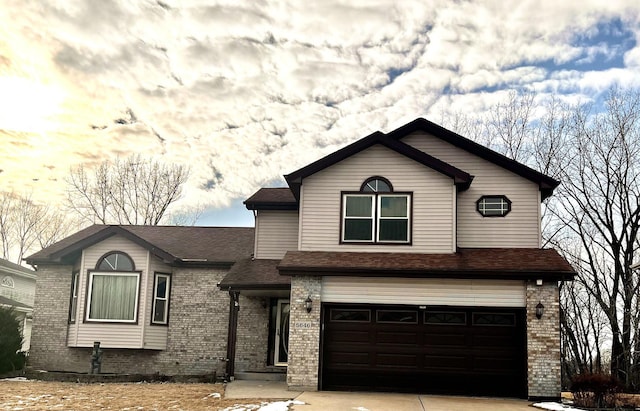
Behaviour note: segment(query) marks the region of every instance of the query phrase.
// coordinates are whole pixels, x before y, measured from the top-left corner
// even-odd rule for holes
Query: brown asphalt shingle
[[[250,258],[238,261],[220,283],[220,288],[225,289],[231,287],[235,289],[290,289],[290,277],[281,275],[277,268],[280,260],[276,259],[263,259],[255,260]]]
[[[26,258],[27,262],[58,262],[59,258],[77,251],[82,248],[98,242],[112,235],[125,235],[149,249],[156,254],[167,255],[180,260],[199,260],[209,262],[233,262],[239,259],[250,257],[253,253],[254,229],[241,227],[204,227],[182,226],[127,226],[93,225],[58,242]]]
[[[576,273],[565,259],[552,249],[538,249],[516,248],[505,249],[491,248],[484,249],[469,248],[460,250],[456,253],[438,254],[352,252],[288,251],[278,266],[281,274],[292,275],[299,273],[320,273],[327,275],[345,273],[354,273],[378,275],[435,275],[442,276],[459,275],[484,277],[493,276],[497,278],[509,276],[514,277],[521,276],[572,277]]]
[[[271,205],[273,206],[282,205],[297,206],[297,202],[292,192],[289,188],[261,188],[244,202],[244,203],[248,209],[254,209]]]

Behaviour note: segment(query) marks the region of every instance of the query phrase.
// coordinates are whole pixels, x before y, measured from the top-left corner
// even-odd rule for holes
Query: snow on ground
[[[28,382],[32,381],[24,377],[11,377],[13,378],[8,378],[0,379],[0,381],[6,381],[23,382]]]
[[[533,406],[534,407],[546,410],[553,411],[584,411],[581,409],[572,407],[572,406],[555,402],[542,402],[540,403],[534,403]]]
[[[304,405],[305,403],[301,401],[293,400],[286,401],[269,402],[258,404],[240,404],[229,407],[222,410],[223,411],[287,411],[290,405]]]

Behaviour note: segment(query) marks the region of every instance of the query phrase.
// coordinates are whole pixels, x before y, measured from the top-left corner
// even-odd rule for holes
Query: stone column
[[[559,290],[557,282],[545,282],[541,285],[537,285],[535,281],[528,281],[526,291],[527,315],[527,346],[528,368],[528,397],[534,399],[559,399],[561,394],[561,361],[560,342],[559,301]],[[541,319],[536,318],[536,306],[541,302],[544,306],[544,313]]]
[[[301,391],[318,391],[320,344],[320,326],[321,290],[322,278],[318,276],[292,276],[291,281],[289,350],[287,376],[287,384],[290,390]],[[307,296],[313,300],[313,308],[309,314],[304,307]]]

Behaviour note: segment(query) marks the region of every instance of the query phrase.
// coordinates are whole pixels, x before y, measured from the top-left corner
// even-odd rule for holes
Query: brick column
[[[290,390],[318,391],[320,340],[321,276],[293,276],[291,280],[289,352],[287,374],[287,384]],[[313,302],[313,310],[308,314],[303,304],[309,295]]]
[[[561,364],[560,341],[559,304],[559,289],[556,281],[537,285],[535,281],[528,281],[526,291],[527,313],[527,346],[528,368],[528,397],[538,399],[559,399],[561,392]],[[536,319],[536,307],[540,301],[544,306],[544,313],[541,319]]]

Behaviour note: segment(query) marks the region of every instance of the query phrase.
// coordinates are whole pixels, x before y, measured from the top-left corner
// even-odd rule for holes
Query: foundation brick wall
[[[291,307],[289,349],[287,377],[287,384],[290,390],[318,391],[320,344],[320,324],[321,292],[322,282],[320,276],[292,276],[291,281]],[[303,303],[309,295],[313,302],[313,308],[311,312],[307,313]]]
[[[537,286],[535,282],[529,281],[526,288],[527,320],[528,386],[528,397],[533,398],[560,398],[561,390],[561,365],[560,342],[559,303],[559,289],[556,282],[545,283],[541,286]],[[544,316],[539,320],[535,316],[536,307],[540,301],[544,306]]]
[[[172,276],[169,325],[166,350],[159,351],[134,349],[103,349],[102,373],[129,373],[173,375],[192,375],[216,373],[223,376],[226,363],[218,358],[226,358],[226,347],[229,298],[228,293],[219,290],[217,284],[226,274],[227,270],[200,268],[176,268]],[[67,325],[72,266],[40,266],[38,272],[31,346],[29,363],[33,368],[54,371],[89,372],[92,348],[67,347]]]
[[[268,371],[267,358],[269,323],[269,318],[268,297],[248,297],[241,294],[239,302],[238,322],[236,346],[236,354],[235,371]]]

